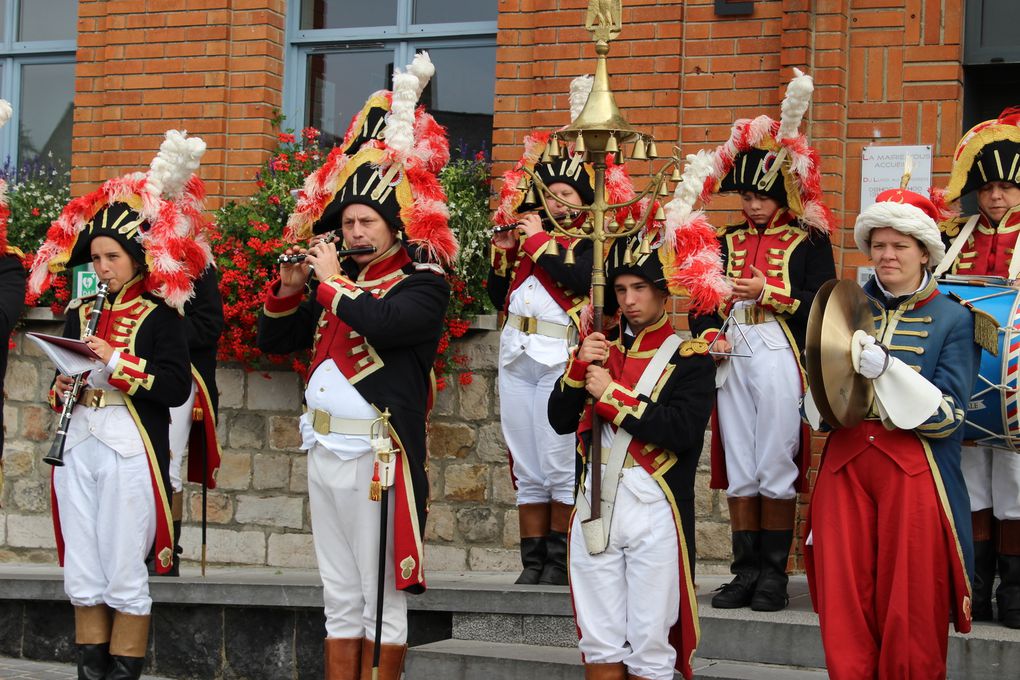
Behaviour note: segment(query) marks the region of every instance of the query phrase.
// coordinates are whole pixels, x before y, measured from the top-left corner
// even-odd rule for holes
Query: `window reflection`
[[[470,155],[489,148],[492,134],[493,119],[495,74],[495,46],[475,47],[429,48],[425,45],[418,45],[416,49],[427,49],[430,57],[436,67],[436,73],[421,99],[439,123],[447,127],[452,152],[453,156]]]
[[[497,0],[471,0],[467,2],[463,0],[414,0],[413,11],[413,23],[420,24],[483,21],[497,21]]]
[[[21,163],[37,157],[51,155],[70,165],[73,115],[74,63],[57,64],[30,64],[22,66],[20,109],[17,113],[19,123],[18,156]]]
[[[17,40],[23,42],[30,41],[75,40],[77,31],[77,0],[22,0],[20,4]]]
[[[322,130],[322,144],[328,147],[340,142],[353,116],[360,111],[364,103],[374,91],[391,88],[393,50],[378,50],[346,51],[327,54],[315,54],[308,57],[308,79],[305,90],[306,124]]]
[[[397,21],[397,0],[301,0],[300,30],[345,28],[395,25]]]

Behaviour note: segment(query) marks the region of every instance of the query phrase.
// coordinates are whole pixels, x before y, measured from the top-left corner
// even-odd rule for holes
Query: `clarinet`
[[[44,462],[54,466],[64,466],[63,458],[67,432],[69,427],[74,407],[84,380],[84,372],[76,376],[70,389],[66,394],[53,443],[47,456],[43,458]],[[108,293],[108,283],[100,282],[97,287],[97,295],[86,326],[85,336],[94,335]]]

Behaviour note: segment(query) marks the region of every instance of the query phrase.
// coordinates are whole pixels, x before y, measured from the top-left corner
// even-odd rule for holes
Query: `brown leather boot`
[[[626,665],[621,662],[616,663],[599,663],[585,664],[585,680],[626,680],[627,676]]]
[[[109,653],[113,614],[113,610],[104,604],[85,607],[75,607],[75,640],[78,651],[78,680],[104,680],[112,667],[112,660]]]
[[[133,615],[118,611],[114,613],[110,644],[110,654],[113,661],[113,667],[105,680],[139,680],[144,665],[149,633],[150,615]]]
[[[515,583],[533,585],[538,583],[543,571],[546,559],[546,539],[550,526],[550,503],[536,503],[519,505],[518,510],[521,540],[520,547],[522,563],[524,568]]]
[[[327,637],[324,641],[324,680],[359,680],[361,668],[361,658],[363,638],[331,638]]]
[[[379,671],[377,680],[399,680],[402,672],[407,649],[407,644],[392,644],[382,643],[380,651]],[[373,657],[375,642],[365,637],[362,644],[361,659],[361,671],[360,680],[374,680],[372,675]]]
[[[538,583],[546,585],[569,585],[567,559],[567,538],[573,506],[553,501],[551,505],[549,532],[546,538],[546,558],[542,573]]]

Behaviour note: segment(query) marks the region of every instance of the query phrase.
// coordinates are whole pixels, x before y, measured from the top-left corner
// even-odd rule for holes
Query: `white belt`
[[[540,320],[533,317],[524,317],[513,313],[509,313],[506,320],[506,324],[526,334],[536,334],[558,339],[570,339],[574,331],[574,326],[570,324],[562,324]]]
[[[377,419],[356,419],[333,416],[326,411],[314,408],[311,412],[313,430],[317,433],[323,435],[334,433],[348,435],[363,435],[368,436],[372,435],[372,428]]]

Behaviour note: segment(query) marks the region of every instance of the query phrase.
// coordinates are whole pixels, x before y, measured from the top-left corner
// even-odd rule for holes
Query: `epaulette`
[[[440,276],[445,276],[445,271],[441,266],[435,263],[423,262],[415,262],[414,267],[416,271],[429,271]]]
[[[974,342],[983,349],[993,356],[998,356],[999,321],[990,314],[978,308],[954,292],[950,292],[946,296],[972,313],[974,321]]]
[[[706,340],[699,338],[692,338],[682,342],[679,348],[678,352],[681,357],[689,357],[695,355],[707,355],[709,350],[709,344]]]
[[[12,255],[23,261],[25,256],[23,251],[19,248],[15,246],[9,245],[6,248],[6,255]]]
[[[949,237],[955,237],[960,231],[969,218],[967,215],[954,218],[943,221],[939,225],[940,231]]]
[[[68,310],[76,309],[81,306],[84,302],[92,300],[97,296],[95,295],[86,296],[75,298],[69,301],[66,308]]]

